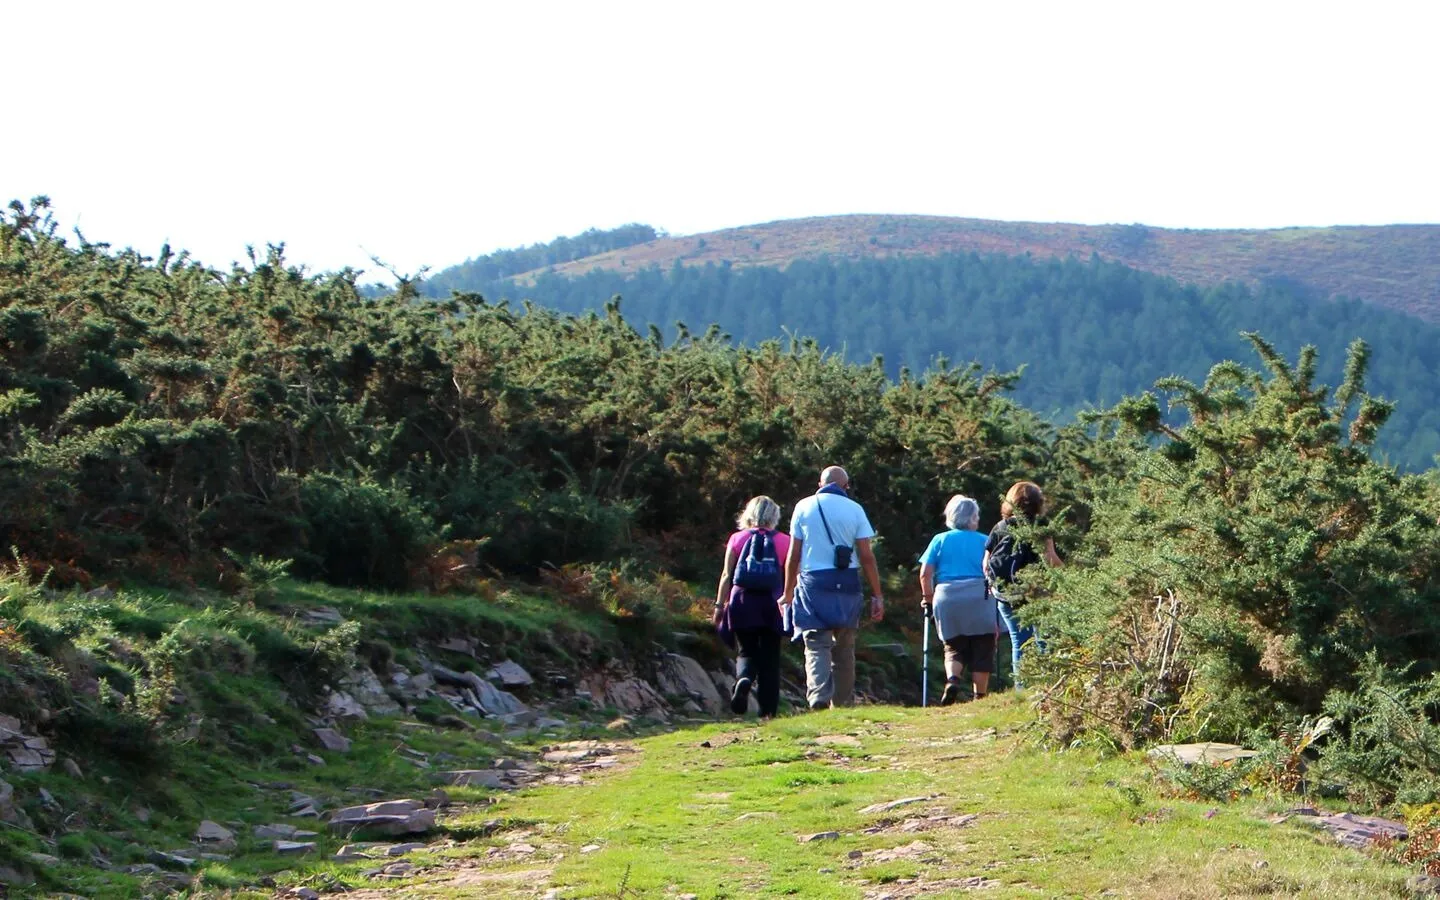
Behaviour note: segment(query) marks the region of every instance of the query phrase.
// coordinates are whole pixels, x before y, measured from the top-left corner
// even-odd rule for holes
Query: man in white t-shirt
[[[795,504],[790,527],[791,544],[787,555],[782,607],[793,606],[793,620],[805,643],[808,703],[811,709],[854,705],[855,641],[864,599],[860,576],[862,570],[872,589],[871,619],[877,621],[883,617],[883,592],[871,544],[875,533],[862,506],[848,497],[849,478],[843,467],[829,466],[821,474],[819,491]]]

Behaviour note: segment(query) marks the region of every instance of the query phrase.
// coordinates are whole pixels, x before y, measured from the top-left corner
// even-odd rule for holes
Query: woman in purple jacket
[[[783,624],[781,612],[777,602],[783,591],[783,566],[789,549],[790,537],[777,531],[781,513],[779,505],[767,496],[757,496],[749,501],[737,521],[738,529],[727,541],[722,572],[716,594],[716,621],[722,630],[732,632],[738,644],[737,677],[729,705],[737,716],[746,712],[750,690],[755,690],[761,718],[772,717],[777,713],[779,698],[779,666]],[[772,581],[767,574],[773,569],[774,576]]]

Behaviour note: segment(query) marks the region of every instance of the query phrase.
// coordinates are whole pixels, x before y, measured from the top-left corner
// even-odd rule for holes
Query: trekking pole
[[[928,658],[930,615],[928,611],[922,608],[923,626],[922,663],[922,708],[928,707]]]

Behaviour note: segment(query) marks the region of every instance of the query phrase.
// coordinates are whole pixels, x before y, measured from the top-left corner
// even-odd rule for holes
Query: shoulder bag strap
[[[822,520],[822,524],[826,533],[828,541],[833,545],[836,545],[832,534],[828,526],[828,522],[823,511],[823,505],[819,499],[819,495],[816,495],[816,506]]]

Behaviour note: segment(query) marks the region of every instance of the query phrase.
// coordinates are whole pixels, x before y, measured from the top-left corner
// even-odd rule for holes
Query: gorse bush
[[[299,574],[322,578],[336,584],[401,589],[409,582],[409,565],[438,539],[440,532],[421,506],[404,489],[337,474],[315,472],[306,476],[300,484],[300,502],[306,548]]]
[[[481,564],[511,573],[641,553],[684,576],[712,568],[719,535],[748,498],[763,491],[787,504],[810,491],[823,464],[847,464],[895,560],[913,559],[933,530],[946,494],[961,491],[991,502],[1019,472],[1041,477],[1062,494],[1070,483],[1050,466],[1051,429],[1003,396],[1015,379],[947,365],[892,383],[880,363],[854,366],[802,339],[737,350],[716,328],[696,335],[681,326],[674,342],[631,328],[612,301],[602,313],[577,317],[487,303],[475,294],[423,300],[408,280],[387,296],[366,297],[353,270],[314,276],[288,264],[275,246],[224,272],[163,248],[155,259],[82,240],[73,246],[58,236],[44,200],[12,205],[0,231],[0,540],[50,565],[68,583],[93,570],[212,580],[225,548],[246,558],[295,559],[294,572],[346,584],[402,588],[443,540],[484,540]]]
[[[1354,799],[1375,804],[1397,802],[1414,805],[1440,803],[1440,674],[1432,672],[1427,678],[1413,679],[1406,672],[1383,665],[1375,654],[1368,655],[1360,668],[1357,687],[1332,693],[1326,700],[1326,710],[1342,724],[1342,731],[1322,747],[1321,774],[1344,787]]]
[[[1179,429],[1166,426],[1159,401],[1151,394],[1124,402],[1106,418],[1120,432],[1157,443],[1132,447],[1124,472],[1097,486],[1091,529],[1066,568],[1050,573],[1051,597],[1038,599],[1030,610],[1054,651],[1033,660],[1045,688],[1039,701],[1058,738],[1069,741],[1088,733],[1127,746],[1147,739],[1198,736],[1238,737],[1262,722],[1286,721],[1320,711],[1329,690],[1357,687],[1356,662],[1367,651],[1386,664],[1433,666],[1433,649],[1440,640],[1440,533],[1427,483],[1375,463],[1366,452],[1389,407],[1363,391],[1366,350],[1360,343],[1351,349],[1346,380],[1333,394],[1313,382],[1315,355],[1307,349],[1294,367],[1256,336],[1251,339],[1269,371],[1268,378],[1233,363],[1218,364],[1203,386],[1172,378],[1158,385],[1190,419]]]

